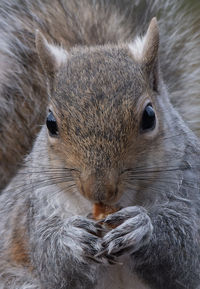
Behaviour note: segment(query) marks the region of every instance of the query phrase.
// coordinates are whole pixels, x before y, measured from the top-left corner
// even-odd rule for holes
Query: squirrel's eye
[[[56,120],[52,112],[52,111],[49,110],[49,113],[46,120],[46,125],[48,129],[49,133],[50,136],[54,137],[58,135],[58,128]]]
[[[151,130],[153,130],[155,127],[156,122],[156,118],[154,110],[151,104],[148,104],[145,108],[144,112],[143,113],[142,119],[141,126],[142,131]]]

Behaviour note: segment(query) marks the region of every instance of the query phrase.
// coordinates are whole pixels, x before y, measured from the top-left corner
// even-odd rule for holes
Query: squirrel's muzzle
[[[118,198],[119,193],[118,184],[118,178],[115,173],[110,173],[107,175],[101,175],[93,173],[93,174],[86,175],[82,174],[80,178],[80,182],[79,187],[81,194],[85,196],[88,199],[94,202],[108,203],[109,204],[115,202]]]

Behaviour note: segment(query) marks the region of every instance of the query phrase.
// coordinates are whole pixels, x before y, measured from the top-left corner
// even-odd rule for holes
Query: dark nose
[[[97,202],[101,202],[105,203],[114,201],[117,195],[118,190],[117,187],[117,182],[116,178],[114,174],[110,174],[106,176],[97,177],[95,174],[91,174],[86,176],[83,175],[80,180],[81,185],[80,186],[80,190],[81,192],[84,196],[92,201]]]

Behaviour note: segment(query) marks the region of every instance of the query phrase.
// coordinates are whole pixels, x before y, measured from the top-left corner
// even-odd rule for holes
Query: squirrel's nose
[[[87,176],[81,176],[80,181],[80,191],[84,196],[92,201],[97,202],[101,202],[105,203],[114,201],[115,200],[118,193],[117,183],[118,183],[115,176],[111,174],[109,176],[105,177],[98,177],[94,174],[91,174]]]

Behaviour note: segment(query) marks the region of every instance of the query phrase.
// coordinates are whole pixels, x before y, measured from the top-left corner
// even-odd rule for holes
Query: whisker
[[[30,188],[25,188],[27,189],[23,192],[26,192],[32,190],[43,188],[49,187],[55,185],[63,184],[67,182],[64,180],[60,180],[55,182],[54,183],[50,182],[43,183],[45,182],[38,184],[40,183],[38,183]]]
[[[27,184],[27,183],[17,186],[15,186],[5,191],[10,192],[12,192],[14,190],[26,189],[24,190],[26,191],[37,188],[37,186],[46,182],[51,184],[52,185],[60,183],[55,181],[57,181],[57,180],[65,182],[72,182],[73,180],[73,178],[69,177],[64,177],[63,179],[63,176],[60,177],[56,176],[58,177],[53,177],[45,179],[35,180],[30,183]]]
[[[172,199],[188,203],[191,203],[191,199],[188,199],[179,195],[175,194],[171,194],[170,197]],[[164,191],[156,189],[153,187],[149,186],[148,189],[148,191],[150,191],[161,194],[166,193],[166,191],[162,192]],[[136,191],[133,187],[128,185],[127,188],[133,191],[133,193],[138,193],[138,191]],[[143,205],[144,205],[142,201],[141,203],[141,199],[139,200],[136,195],[135,197],[134,195],[134,200],[135,200]],[[144,188],[146,191],[147,187],[143,186],[139,187],[142,188]],[[129,196],[129,200],[132,201],[132,200]],[[127,198],[127,195],[126,196]]]
[[[48,175],[48,174],[52,175],[53,173],[53,175],[57,174],[55,175],[66,175],[66,172],[64,171],[57,171],[59,170],[53,171],[54,170],[48,171],[48,170],[46,171],[43,170],[39,171],[27,171],[23,172],[23,171],[18,173],[18,174],[23,175],[27,175],[40,174],[45,175],[43,174]]]
[[[137,187],[137,189],[132,187],[133,186],[126,185],[126,188],[130,190],[135,194],[134,197],[134,201],[139,202],[137,203],[142,203],[141,199],[138,198],[137,195],[139,192]],[[162,190],[149,186],[148,188],[148,192],[152,192],[154,195],[155,193],[158,194],[163,193]],[[147,187],[141,185],[140,187],[140,191],[143,190],[147,190]],[[131,197],[132,196],[129,196],[126,193],[126,198],[128,197],[128,198],[130,202],[133,201]]]
[[[137,174],[138,173],[142,173],[140,172],[147,174],[145,173],[156,172],[164,172],[179,171],[183,171],[188,169],[192,169],[200,167],[200,165],[198,165],[192,166],[188,164],[184,166],[159,166],[150,166],[152,167],[144,166],[136,167],[127,169],[122,172],[122,174],[127,173],[133,173]]]
[[[188,182],[187,180],[187,183],[183,182],[182,181],[177,179],[177,182],[175,182],[163,179],[157,178],[159,179],[146,177],[145,176],[144,177],[136,178],[132,177],[134,178],[125,178],[125,181],[128,183],[133,183],[130,181],[145,181],[143,182],[155,181],[156,183],[160,183],[164,185],[166,184],[169,185],[175,185],[187,188],[196,189],[200,189],[200,184],[198,183],[197,182],[198,186],[199,187],[191,185],[192,184],[194,183],[192,181]],[[163,187],[166,189],[166,186]]]
[[[24,168],[35,169],[40,169],[44,168],[50,170],[56,170],[60,171],[58,170],[62,171],[64,170],[71,171],[76,171],[80,172],[79,170],[75,168],[61,167],[53,167],[41,165],[42,166],[34,166],[26,165],[22,165],[22,169],[24,166]]]
[[[145,177],[139,177],[135,178],[133,177],[129,178],[125,178],[125,181],[153,181],[160,182],[166,184],[177,184],[177,182],[167,181],[154,178],[147,177],[143,176]]]

